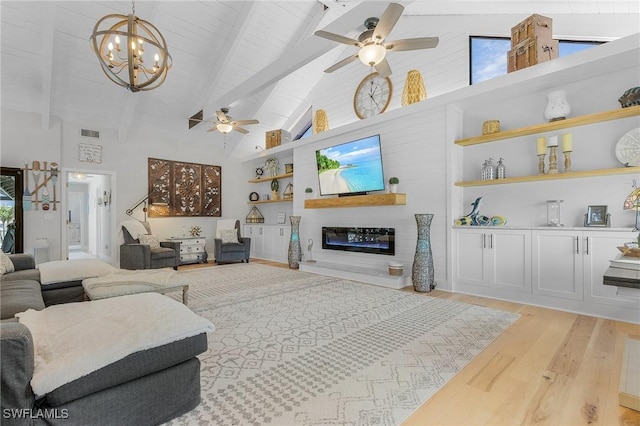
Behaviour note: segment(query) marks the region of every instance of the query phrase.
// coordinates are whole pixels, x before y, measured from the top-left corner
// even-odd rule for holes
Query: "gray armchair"
[[[160,242],[160,248],[152,248],[147,244],[141,244],[138,239],[133,238],[126,227],[122,226],[122,231],[125,243],[120,246],[120,268],[133,270],[144,269],[154,269],[158,268],[171,267],[176,270],[180,262],[180,242]],[[151,233],[150,226],[148,222],[142,222],[150,235]]]
[[[250,255],[250,249],[251,239],[246,237],[241,237],[240,220],[218,220],[217,224],[216,235],[214,239],[214,247],[215,261],[217,264],[224,263],[235,262],[237,261],[249,263]],[[234,230],[237,236],[237,242],[223,242],[223,234],[226,230]]]

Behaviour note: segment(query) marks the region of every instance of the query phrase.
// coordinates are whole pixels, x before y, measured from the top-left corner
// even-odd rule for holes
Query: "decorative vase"
[[[299,263],[301,256],[301,248],[299,236],[299,225],[301,216],[290,216],[291,229],[291,233],[289,245],[288,250],[288,263],[290,269],[299,269]]]
[[[410,70],[407,75],[407,77],[403,91],[401,101],[402,106],[404,106],[421,101],[427,98],[426,90],[423,79],[419,71],[420,70]]]
[[[430,227],[434,214],[415,214],[417,225],[418,236],[412,269],[412,281],[415,291],[420,292],[430,292],[434,283],[434,275],[433,260],[430,239]]]
[[[322,109],[318,109],[315,113],[313,120],[313,133],[316,134],[329,130],[329,126],[328,119],[326,112]]]
[[[565,119],[569,115],[570,111],[570,106],[566,98],[566,90],[557,90],[547,94],[547,100],[548,100],[546,108],[544,112],[544,117],[551,122]]]

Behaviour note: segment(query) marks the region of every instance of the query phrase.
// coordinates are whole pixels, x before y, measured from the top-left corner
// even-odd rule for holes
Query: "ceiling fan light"
[[[230,124],[226,123],[217,123],[216,128],[222,133],[230,133],[233,128],[234,127]]]
[[[373,43],[364,46],[359,50],[358,56],[361,62],[369,66],[374,66],[381,62],[385,58],[386,52],[386,48],[382,45]]]

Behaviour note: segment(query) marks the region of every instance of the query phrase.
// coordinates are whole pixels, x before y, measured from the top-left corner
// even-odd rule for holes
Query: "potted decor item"
[[[270,198],[273,200],[278,200],[279,198],[278,189],[279,191],[279,183],[278,179],[273,179],[271,182],[272,197]]]
[[[306,189],[305,187],[305,195],[307,199],[308,199],[312,198],[313,193],[313,189],[311,187],[307,187]]]
[[[396,177],[391,177],[389,180],[389,189],[391,193],[397,193],[397,188],[399,181],[400,180]]]

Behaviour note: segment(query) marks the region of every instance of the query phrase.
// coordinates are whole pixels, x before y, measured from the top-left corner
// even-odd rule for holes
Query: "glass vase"
[[[412,269],[412,281],[415,291],[420,292],[430,292],[434,283],[434,274],[433,261],[430,238],[430,230],[431,222],[433,218],[434,214],[415,214],[418,236]]]
[[[301,248],[299,234],[299,225],[301,216],[290,216],[291,229],[291,233],[289,245],[288,250],[288,264],[290,269],[299,269],[299,263],[301,256]]]

